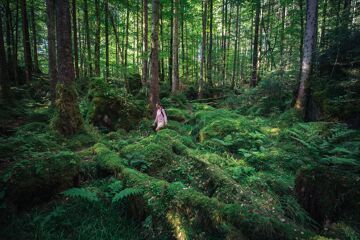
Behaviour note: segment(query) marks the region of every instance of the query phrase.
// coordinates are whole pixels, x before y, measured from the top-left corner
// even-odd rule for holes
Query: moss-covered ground
[[[13,103],[1,105],[2,123],[0,145],[0,239],[245,239],[359,239],[360,219],[359,175],[360,171],[360,131],[348,129],[344,124],[327,122],[303,123],[294,111],[289,110],[274,114],[257,114],[236,102],[245,102],[246,96],[228,98],[211,104],[186,101],[182,95],[163,99],[170,121],[166,128],[155,134],[151,128],[152,120],[145,117],[129,122],[111,112],[109,128],[105,129],[107,123],[103,118],[107,102],[115,102],[120,116],[127,107],[131,113],[147,112],[141,109],[141,102],[113,92],[104,99],[101,94],[85,97],[80,105],[85,121],[85,127],[81,132],[69,138],[63,137],[53,130],[50,123],[54,114],[45,100],[27,96],[18,89],[18,94],[25,97]],[[96,102],[101,102],[101,108],[96,108]]]

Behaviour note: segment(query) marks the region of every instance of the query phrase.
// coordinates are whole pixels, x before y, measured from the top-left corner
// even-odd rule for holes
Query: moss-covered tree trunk
[[[72,58],[71,39],[71,26],[70,21],[69,0],[65,0],[61,1],[56,1],[56,20],[57,42],[57,51],[58,71],[57,80],[58,78],[56,108],[57,106],[57,114],[54,120],[54,125],[57,130],[64,135],[68,136],[73,134],[80,130],[83,122],[77,102],[77,95],[74,83],[75,76]]]
[[[172,70],[172,93],[178,92],[179,88],[179,2],[178,0],[174,0],[173,2],[174,6],[173,11],[174,16],[173,17],[173,32],[172,53],[172,61],[173,65]]]
[[[23,43],[24,52],[25,70],[25,79],[27,83],[29,83],[32,75],[32,62],[31,55],[30,42],[29,31],[27,13],[27,7],[26,0],[22,0],[21,5],[22,19],[22,23]]]

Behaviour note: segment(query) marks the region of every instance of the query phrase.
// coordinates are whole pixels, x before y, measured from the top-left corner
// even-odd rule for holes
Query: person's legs
[[[158,131],[162,128],[163,128],[165,124],[163,123],[165,122],[160,122],[157,124],[156,131]]]

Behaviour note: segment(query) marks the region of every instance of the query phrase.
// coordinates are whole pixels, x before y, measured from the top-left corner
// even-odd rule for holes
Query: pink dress
[[[154,123],[157,123],[157,127],[159,128],[164,127],[167,123],[167,116],[164,109],[162,108],[158,109],[157,110],[156,117]]]

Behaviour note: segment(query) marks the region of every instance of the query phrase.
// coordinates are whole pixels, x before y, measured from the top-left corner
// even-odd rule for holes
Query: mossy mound
[[[5,204],[15,205],[16,207],[25,208],[46,201],[56,193],[74,185],[76,182],[78,174],[79,160],[72,152],[65,151],[61,151],[56,153],[49,152],[45,152],[37,154],[35,159],[18,161],[7,168],[2,175],[1,182],[1,191],[4,195]]]
[[[112,131],[121,128],[128,130],[134,129],[139,123],[139,122],[143,117],[145,112],[145,108],[142,104],[135,101],[132,96],[126,93],[125,89],[118,88],[115,86],[108,85],[99,80],[97,82],[93,84],[90,90],[86,101],[82,103],[87,120],[99,128],[106,131]]]

